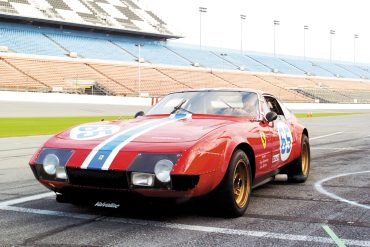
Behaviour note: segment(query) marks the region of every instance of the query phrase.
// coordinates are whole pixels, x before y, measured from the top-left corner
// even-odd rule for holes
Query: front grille
[[[172,189],[176,191],[185,191],[193,189],[198,183],[199,181],[199,176],[193,175],[173,175],[171,176],[172,182]]]
[[[81,169],[77,169],[67,168],[67,172],[68,178],[70,183],[74,185],[86,186],[103,188],[118,189],[128,189],[128,183],[127,179],[126,172],[118,171],[91,170]]]

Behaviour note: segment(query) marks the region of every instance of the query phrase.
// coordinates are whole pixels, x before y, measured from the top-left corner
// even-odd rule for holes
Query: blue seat
[[[93,38],[73,35],[62,33],[59,34],[51,33],[47,34],[50,38],[64,47],[71,52],[75,52],[85,58],[96,59],[114,60],[121,61],[132,61],[134,57],[123,50],[113,44],[107,39]]]
[[[46,37],[41,33],[30,29],[18,29],[11,26],[4,25],[0,25],[0,45],[7,46],[12,50],[18,53],[54,56],[63,56],[66,52],[61,48],[55,44]]]
[[[271,72],[271,69],[264,65],[249,57],[239,53],[233,52],[227,52],[227,55],[223,58],[228,61],[239,68],[239,69],[244,68],[244,70],[250,71],[265,72]]]
[[[221,55],[217,55],[214,53],[210,51],[206,50],[198,49],[194,47],[190,48],[183,46],[183,47],[172,45],[167,45],[168,49],[169,49],[180,56],[185,58],[192,64],[198,63],[201,67],[209,68],[226,69],[237,69],[237,66],[232,64],[221,57]]]
[[[145,61],[156,64],[164,64],[182,66],[189,66],[191,63],[184,58],[178,55],[167,48],[158,42],[147,40],[130,38],[119,38],[116,36],[112,37],[112,41],[117,45],[127,51],[134,56],[137,57],[139,56],[139,49],[135,44],[140,44],[144,45],[140,49],[140,56],[145,59]]]
[[[279,73],[288,74],[301,75],[305,75],[305,72],[282,60],[276,57],[271,56],[257,55],[247,55],[251,58],[268,67],[273,71],[273,70],[277,70]]]
[[[349,78],[361,78],[360,76],[353,73],[333,63],[328,62],[324,61],[313,61],[311,60],[314,64],[334,74],[334,75],[338,77]]]
[[[300,69],[301,70],[306,72],[306,74],[315,76],[334,77],[334,74],[318,66],[317,66],[310,61],[309,60],[299,59],[283,58],[284,61]]]

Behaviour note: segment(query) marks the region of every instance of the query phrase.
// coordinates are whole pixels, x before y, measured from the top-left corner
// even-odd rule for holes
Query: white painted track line
[[[351,205],[359,207],[366,209],[370,209],[370,205],[365,205],[354,201],[348,200],[337,195],[328,191],[323,188],[322,184],[333,179],[334,179],[351,175],[355,175],[367,173],[370,173],[370,169],[369,171],[365,171],[349,173],[341,174],[329,177],[316,182],[314,185],[314,188],[319,192],[333,199],[350,204]]]
[[[348,150],[355,151],[364,151],[369,149],[361,148],[354,148],[348,147],[350,148],[346,148],[326,147],[328,148],[322,147],[311,147],[311,150],[331,150],[344,151]]]
[[[30,201],[33,201],[41,199],[55,195],[55,193],[53,192],[46,192],[48,193],[44,193],[31,196],[23,197],[6,201],[2,202],[0,202],[0,207],[4,206],[8,206],[22,203]]]
[[[332,238],[289,234],[278,233],[263,231],[253,231],[238,229],[233,229],[214,227],[194,225],[171,223],[145,220],[111,217],[104,217],[97,215],[66,212],[49,210],[26,208],[9,205],[24,202],[40,199],[51,196],[51,193],[45,193],[43,194],[21,198],[4,202],[0,206],[0,210],[34,214],[50,216],[72,218],[76,219],[91,220],[99,219],[100,221],[113,222],[124,224],[129,224],[150,227],[157,227],[181,230],[185,230],[202,232],[219,234],[234,235],[252,237],[293,241],[302,241],[306,242],[330,244],[332,243]],[[370,241],[366,241],[349,239],[341,239],[345,244],[355,246],[370,246]]]
[[[341,134],[344,132],[337,132],[333,133],[325,135],[315,137],[311,138],[308,139],[310,140],[314,140],[323,138],[335,135]]]

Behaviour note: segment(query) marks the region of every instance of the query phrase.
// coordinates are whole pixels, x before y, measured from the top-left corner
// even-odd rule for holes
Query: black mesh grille
[[[127,179],[126,172],[111,171],[95,170],[75,169],[67,168],[67,171],[69,182],[74,185],[87,186],[104,188],[119,189],[128,189],[128,183]]]

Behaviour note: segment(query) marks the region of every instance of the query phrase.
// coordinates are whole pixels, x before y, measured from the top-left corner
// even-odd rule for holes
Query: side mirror
[[[142,111],[140,111],[136,113],[134,117],[135,118],[142,116],[144,116],[144,112]]]
[[[274,112],[268,112],[266,115],[266,120],[269,122],[271,122],[277,119],[278,115]]]

